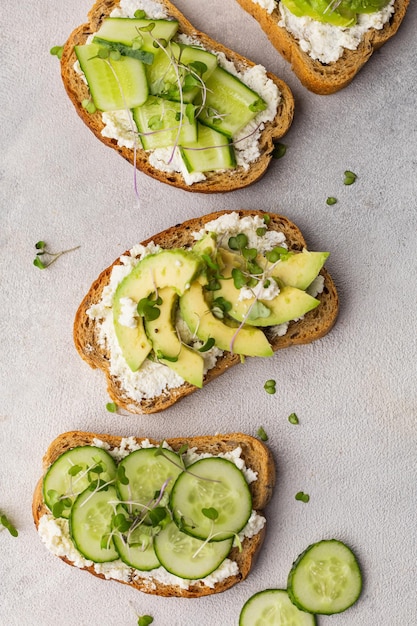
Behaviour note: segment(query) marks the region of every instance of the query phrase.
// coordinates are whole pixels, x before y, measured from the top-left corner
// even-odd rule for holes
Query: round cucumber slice
[[[239,621],[239,626],[316,626],[316,621],[315,616],[299,610],[291,601],[286,590],[278,589],[268,589],[257,593],[250,597],[241,610]]]
[[[139,514],[145,511],[147,507],[152,506],[162,489],[165,489],[160,505],[164,506],[167,502],[172,488],[178,476],[183,471],[181,458],[175,453],[163,447],[161,455],[160,448],[144,448],[131,453],[120,462],[118,474],[119,478],[115,483],[122,502],[127,503],[128,512]],[[120,477],[123,470],[125,477],[122,482]]]
[[[302,553],[294,563],[288,578],[288,593],[291,600],[301,610],[311,613],[328,615],[342,612],[355,603],[361,593],[362,585],[362,579],[360,569],[355,556],[349,547],[339,541],[333,539],[321,541],[310,546]]]
[[[252,500],[250,490],[243,474],[233,462],[222,458],[212,457],[197,461],[188,467],[178,478],[171,492],[170,504],[176,524],[184,532],[199,539],[206,539],[210,537],[210,541],[220,541],[232,537],[245,526],[252,512]]]
[[[159,567],[160,563],[155,553],[154,546],[153,528],[144,524],[140,524],[132,530],[130,529],[125,532],[116,532],[113,537],[115,547],[122,561],[128,565],[142,571],[148,571]],[[124,507],[119,505],[116,510],[118,515],[123,514],[127,520],[129,517]]]
[[[232,547],[233,539],[215,542],[205,542],[190,536],[180,531],[175,523],[171,521],[155,538],[155,551],[160,562],[167,571],[182,578],[194,580],[206,577],[220,566],[229,553]]]
[[[88,489],[78,496],[73,505],[70,517],[70,533],[76,547],[83,556],[97,563],[113,561],[120,557],[115,548],[110,534],[112,530],[112,519],[114,515],[114,503],[117,499],[116,487],[110,486],[105,489],[94,492]]]
[[[99,476],[102,481],[107,482],[115,478],[116,474],[116,463],[109,453],[102,449],[94,446],[80,446],[63,453],[49,468],[43,480],[43,495],[44,501],[55,517],[69,518],[72,505],[76,497],[81,493],[93,482],[97,480]]]

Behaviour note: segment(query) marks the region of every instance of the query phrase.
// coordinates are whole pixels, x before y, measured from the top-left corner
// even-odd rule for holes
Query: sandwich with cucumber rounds
[[[119,407],[133,413],[154,413],[166,409],[182,398],[199,389],[248,357],[271,358],[275,351],[294,345],[309,343],[322,337],[332,329],[338,315],[338,296],[335,284],[324,266],[330,253],[310,251],[300,230],[289,219],[274,213],[251,210],[219,211],[178,224],[133,247],[102,272],[89,288],[76,313],[74,324],[74,343],[81,357],[93,368],[101,369],[105,375],[109,395]]]
[[[258,21],[261,27],[275,47],[291,65],[293,70],[303,84],[311,91],[323,95],[333,93],[347,86],[370,58],[373,53],[396,34],[408,8],[409,0],[237,0],[240,5]]]
[[[40,537],[50,552],[70,564],[101,578],[119,581],[148,594],[193,598],[222,592],[246,578],[251,571],[265,535],[266,520],[262,512],[271,497],[275,481],[274,461],[269,448],[258,439],[242,433],[170,439],[159,442],[141,437],[121,437],[74,431],[59,435],[50,445],[44,457],[44,473],[35,490],[33,500],[33,517]]]
[[[229,191],[250,185],[264,174],[272,157],[274,145],[287,131],[292,122],[294,103],[290,89],[282,80],[195,29],[169,0],[122,0],[110,3],[99,0],[89,12],[89,22],[75,29],[64,46],[61,62],[61,73],[65,88],[78,113],[93,133],[104,143],[114,149],[139,170],[165,183],[191,191],[208,193]]]

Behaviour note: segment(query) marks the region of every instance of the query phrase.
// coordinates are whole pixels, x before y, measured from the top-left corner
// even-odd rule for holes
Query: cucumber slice
[[[242,472],[238,469],[234,463],[222,458],[212,457],[197,461],[188,467],[177,479],[171,493],[170,502],[174,520],[179,528],[184,532],[199,539],[207,539],[216,542],[233,537],[237,533],[241,531],[246,524],[252,512],[252,500],[250,490]]]
[[[140,134],[142,145],[145,150],[149,150],[174,146],[177,143],[188,143],[197,141],[197,126],[194,116],[194,107],[190,104],[181,106],[180,103],[167,100],[153,96],[150,96],[146,103],[141,106],[134,108],[132,112],[135,123]],[[192,122],[187,115],[186,107],[192,107],[191,114]]]
[[[127,506],[129,513],[141,514],[149,505],[150,507],[164,485],[165,493],[160,503],[161,507],[165,505],[176,479],[182,472],[181,465],[182,461],[178,455],[167,449],[163,448],[163,455],[159,453],[159,448],[144,448],[131,453],[120,462],[118,476],[122,476],[120,468],[124,468],[124,473],[128,482],[124,485],[120,479],[116,481],[116,487],[123,503],[129,503]]]
[[[198,138],[197,142],[180,146],[180,152],[188,172],[204,172],[208,171],[232,169],[236,167],[236,161],[233,147],[228,138],[224,135],[209,127],[202,124],[197,125]]]
[[[49,468],[43,480],[43,499],[48,508],[53,512],[54,516],[68,518],[75,498],[100,476],[101,481],[108,482],[116,477],[116,465],[114,459],[103,449],[92,446],[80,446],[63,453]]]
[[[261,111],[265,110],[267,105],[261,97],[236,77],[222,68],[216,67],[206,82],[206,96],[203,109],[199,116],[201,122],[228,136],[232,137],[245,126]]]
[[[206,577],[219,567],[229,553],[232,547],[233,539],[215,542],[204,542],[180,531],[176,524],[172,522],[165,527],[155,538],[155,550],[160,562],[167,571],[182,578],[189,579],[198,579]]]
[[[116,487],[110,486],[105,489],[93,492],[89,488],[77,497],[72,508],[70,518],[70,533],[76,547],[83,556],[97,563],[112,561],[116,560],[119,556],[115,548],[110,534],[112,529],[112,520],[114,513],[114,504],[108,503],[117,501]]]
[[[241,610],[239,621],[239,626],[316,626],[316,619],[313,615],[300,611],[291,601],[286,590],[278,589],[268,589],[257,593],[250,597]]]
[[[361,592],[362,586],[362,579],[360,569],[355,556],[349,547],[337,540],[323,540],[308,547],[297,559],[293,565],[288,578],[288,593],[292,602],[299,608],[310,613],[330,615],[344,611],[356,602]]]
[[[97,31],[96,36],[107,41],[112,42],[120,43],[131,46],[135,43],[141,49],[155,53],[158,48],[153,45],[156,40],[160,39],[168,42],[176,33],[178,29],[178,22],[174,20],[154,19],[156,20],[128,18],[104,18],[100,29]]]
[[[92,99],[97,109],[104,111],[112,111],[132,108],[143,104],[148,96],[148,87],[144,63],[140,60],[130,57],[122,56],[117,60],[98,58],[100,48],[98,44],[92,43],[74,47],[75,52],[88,84]]]
[[[141,524],[134,529],[130,531],[129,530],[124,533],[116,532],[113,537],[115,547],[122,561],[128,565],[142,571],[148,571],[159,567],[160,563],[156,555],[154,548],[153,527]],[[119,505],[116,510],[118,515],[123,515],[129,520],[129,516],[124,507]]]

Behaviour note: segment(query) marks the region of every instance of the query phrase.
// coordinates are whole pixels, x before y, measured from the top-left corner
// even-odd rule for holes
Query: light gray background
[[[153,614],[155,626],[236,626],[240,609],[252,593],[268,587],[284,587],[292,561],[309,543],[332,536],[350,543],[359,557],[365,578],[362,599],[346,613],[318,619],[320,626],[407,626],[417,623],[416,584],[416,361],[416,193],[417,189],[416,64],[417,6],[412,2],[399,34],[375,55],[350,87],[335,95],[322,98],[305,90],[253,20],[232,0],[178,0],[177,5],[197,27],[284,78],[293,90],[297,105],[293,126],[284,141],[288,147],[285,158],[273,162],[263,180],[250,188],[224,195],[197,195],[170,188],[139,174],[140,203],[135,199],[132,166],[98,142],[78,118],[61,85],[58,61],[49,55],[49,47],[63,43],[73,28],[86,19],[89,0],[20,2],[3,1],[0,45],[2,88],[0,94],[1,189],[0,446],[0,506],[19,527],[19,538],[0,532],[0,623],[6,625],[135,625],[139,613]],[[339,288],[342,309],[336,326],[327,337],[311,345],[282,351],[269,360],[250,360],[168,410],[153,416],[114,416],[106,412],[107,396],[103,377],[80,360],[72,344],[72,322],[77,307],[93,279],[124,250],[156,232],[188,218],[220,209],[256,208],[285,214],[301,227],[311,249],[332,251],[328,266]],[[122,435],[149,435],[157,438],[241,430],[254,434],[263,424],[277,463],[277,486],[268,511],[268,536],[258,563],[248,580],[221,595],[196,600],[166,599],[144,595],[114,582],[104,582],[68,566],[48,553],[36,535],[31,516],[31,499],[47,445],[57,434],[76,428]],[[33,267],[34,243],[43,238],[54,250],[82,246],[43,272]],[[357,182],[349,188],[342,184],[346,168],[358,173]],[[269,377],[277,380],[277,394],[269,397],[262,388]],[[311,494],[307,505],[293,499],[299,489]],[[290,425],[286,417],[295,410],[300,426]],[[336,206],[325,205],[329,194],[338,198]]]

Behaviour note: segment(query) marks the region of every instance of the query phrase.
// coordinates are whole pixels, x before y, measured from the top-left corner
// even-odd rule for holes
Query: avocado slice
[[[145,320],[145,330],[147,335],[153,346],[153,350],[159,361],[169,367],[185,380],[199,388],[203,387],[204,367],[204,359],[199,353],[182,343],[179,338],[174,323],[178,302],[178,295],[172,287],[165,287],[157,292],[163,303],[159,306],[160,314],[158,318],[154,320]]]
[[[326,252],[311,252],[304,249],[299,253],[291,253],[285,258],[274,264],[267,262],[265,266],[265,258],[259,256],[258,261],[261,267],[266,267],[267,275],[277,278],[285,284],[305,291],[317,276],[324,265],[330,253]]]
[[[261,330],[244,326],[240,329],[226,325],[222,320],[216,318],[212,313],[205,299],[201,283],[195,281],[191,286],[180,298],[180,309],[182,317],[190,329],[201,341],[206,342],[209,338],[213,338],[217,347],[222,350],[229,351],[242,355],[263,357],[272,356],[273,351],[265,335]]]
[[[290,12],[299,17],[307,16],[317,21],[332,24],[341,27],[349,27],[357,23],[357,18],[355,10],[351,8],[349,2],[342,2],[338,4],[332,3],[328,0],[282,0],[283,5],[287,7]]]
[[[202,263],[198,256],[189,251],[178,249],[164,250],[147,256],[139,262],[129,275],[125,277],[117,287],[113,300],[113,320],[116,336],[123,355],[128,365],[132,371],[137,371],[151,350],[152,346],[145,332],[143,320],[140,316],[137,320],[137,326],[133,328],[120,324],[120,317],[124,298],[128,298],[137,303],[143,298],[147,298],[156,291],[165,287],[171,287],[180,295],[187,289],[194,278],[200,271]]]

